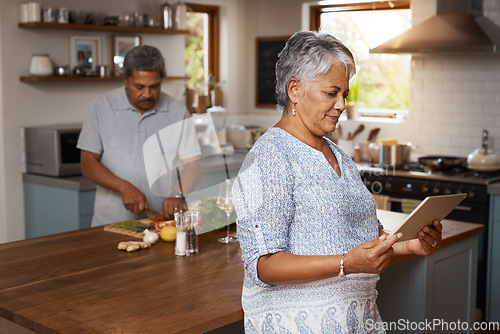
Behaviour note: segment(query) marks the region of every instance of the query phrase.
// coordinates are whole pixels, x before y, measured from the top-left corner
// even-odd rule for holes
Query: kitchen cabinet
[[[17,27],[25,29],[43,29],[66,30],[89,31],[123,33],[135,33],[154,34],[171,35],[188,34],[189,30],[167,29],[152,27],[134,27],[120,26],[104,25],[82,24],[77,24],[71,23],[67,24],[40,22],[31,22],[29,23],[19,23]],[[117,76],[113,76],[105,78],[95,77],[69,77],[49,76],[45,77],[41,76],[21,76],[19,81],[27,83],[54,82],[100,82],[121,81],[121,78]],[[164,80],[185,80],[189,77],[183,76],[167,76]]]
[[[75,176],[60,178],[27,174],[23,174],[24,185],[26,238],[30,238],[86,228],[90,227],[93,214],[93,210],[95,195],[95,184],[82,176]]]
[[[488,250],[488,261],[487,284],[486,317],[486,321],[495,322],[500,322],[500,183],[495,186],[490,186],[488,190],[492,194],[490,198],[490,212]]]
[[[449,220],[443,220],[443,245],[433,256],[417,257],[395,263],[382,273],[380,280],[377,285],[378,295],[377,302],[382,319],[386,323],[419,325],[427,322],[440,321],[455,324],[459,321],[471,324],[475,321],[476,311],[477,258],[479,234],[485,230],[482,225],[469,223],[451,224]],[[377,210],[379,219],[385,226],[390,228],[391,221],[400,221],[403,216],[399,213]],[[459,238],[455,237],[469,227],[476,226],[478,234],[466,233]],[[426,330],[410,330],[407,326],[405,332],[412,333],[424,333]],[[436,332],[447,332],[440,327],[435,327]],[[469,331],[452,331],[456,333],[473,333]],[[391,330],[388,333],[402,332]]]

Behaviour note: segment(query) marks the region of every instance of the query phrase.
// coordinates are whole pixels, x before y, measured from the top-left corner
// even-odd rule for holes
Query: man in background
[[[95,183],[97,188],[92,226],[102,225],[125,220],[142,218],[146,207],[163,211],[165,215],[170,216],[182,209],[184,195],[182,191],[188,192],[194,188],[198,182],[200,173],[199,157],[200,152],[194,127],[187,125],[181,135],[168,138],[168,147],[163,146],[165,165],[181,167],[184,182],[180,182],[181,178],[175,170],[169,171],[169,185],[164,188],[165,196],[153,195],[146,173],[145,163],[146,155],[143,159],[143,145],[146,140],[168,126],[180,122],[186,122],[189,117],[186,106],[160,90],[165,71],[164,60],[159,50],[151,46],[145,45],[134,48],[127,53],[123,66],[123,78],[124,86],[95,98],[84,122],[77,146],[81,151],[81,160],[82,174]]]

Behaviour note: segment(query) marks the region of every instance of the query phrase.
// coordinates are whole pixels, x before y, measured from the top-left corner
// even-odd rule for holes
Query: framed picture
[[[73,36],[70,40],[70,65],[72,69],[76,66],[82,67],[84,72],[92,71],[96,71],[96,66],[101,64],[101,39],[98,37],[91,37]]]
[[[128,51],[141,44],[141,36],[112,36],[112,49],[111,56],[112,54],[112,59],[111,63],[113,67],[113,74],[118,77],[122,71],[123,63],[125,56]]]

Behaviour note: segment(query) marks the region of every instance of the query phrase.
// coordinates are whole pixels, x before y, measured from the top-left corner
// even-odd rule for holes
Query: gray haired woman
[[[375,322],[381,321],[376,304],[376,285],[380,273],[386,269],[394,256],[410,254],[427,255],[434,253],[441,242],[441,225],[437,220],[432,227],[425,227],[416,239],[400,242],[401,235],[386,236],[377,217],[374,199],[365,187],[351,158],[324,136],[334,131],[345,106],[345,100],[349,92],[349,80],[355,73],[354,57],[341,41],[327,33],[303,31],[295,34],[289,39],[280,54],[276,67],[276,89],[278,108],[282,110],[282,118],[258,140],[248,154],[236,180],[233,190],[233,199],[238,217],[237,224],[245,271],[242,301],[245,317],[245,329],[247,333],[358,333],[374,332]]]

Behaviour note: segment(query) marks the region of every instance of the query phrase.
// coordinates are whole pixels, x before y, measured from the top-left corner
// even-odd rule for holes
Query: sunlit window
[[[217,6],[202,5],[196,4],[188,4],[187,23],[187,28],[190,32],[186,37],[185,62],[186,69],[185,70],[186,74],[189,78],[186,83],[186,87],[191,97],[186,96],[186,103],[190,112],[195,112],[199,102],[203,103],[203,109],[210,106],[212,102],[210,96],[214,88],[220,83],[219,76],[219,11]],[[199,100],[200,95],[205,100]]]
[[[322,7],[319,17],[321,29],[329,32],[340,38],[350,49],[353,53],[357,64],[357,75],[350,84],[351,93],[348,99],[348,104],[355,104],[358,116],[384,117],[395,118],[406,114],[408,108],[411,55],[370,54],[369,50],[398,35],[409,29],[411,25],[411,12],[408,7],[404,9],[350,8],[337,8]]]

